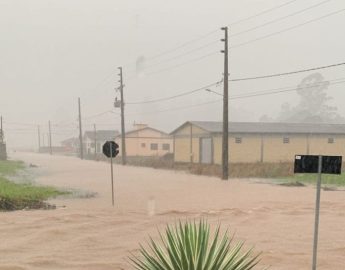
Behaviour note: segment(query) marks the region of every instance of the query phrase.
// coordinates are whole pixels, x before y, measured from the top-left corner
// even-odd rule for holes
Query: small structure
[[[83,144],[85,152],[86,155],[95,154],[101,154],[102,152],[102,148],[103,144],[107,141],[114,141],[116,136],[120,133],[116,130],[97,130],[96,132],[94,131],[85,131],[83,138]],[[78,144],[79,146],[79,141]]]
[[[63,141],[61,141],[61,145],[65,150],[66,153],[77,153],[79,148],[79,139],[74,137],[67,139]]]
[[[326,155],[334,155],[345,156],[345,125],[339,124],[275,123],[249,122],[230,122],[228,131],[229,133],[229,162],[284,162],[294,160],[295,154]],[[185,162],[211,164],[221,164],[222,152],[222,122],[188,121],[174,130],[171,134],[174,138],[174,158],[175,162]]]
[[[2,117],[1,117],[0,134],[0,160],[5,160],[7,159],[7,155],[6,144],[5,142],[3,129],[2,124]]]
[[[150,127],[145,124],[134,124],[134,129],[130,131],[126,132],[125,136],[126,148],[126,153],[128,157],[135,156],[149,157],[152,156],[163,156],[166,154],[173,152],[173,141],[172,137],[168,134],[162,131]],[[121,135],[116,137],[116,142],[121,146]],[[121,156],[121,149],[120,154]]]

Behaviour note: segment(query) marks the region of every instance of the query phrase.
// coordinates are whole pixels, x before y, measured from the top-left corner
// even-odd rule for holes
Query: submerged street
[[[28,169],[40,184],[55,186],[64,189],[73,189],[77,195],[73,199],[69,196],[55,199],[50,202],[57,206],[57,210],[38,210],[7,212],[0,212],[0,269],[131,269],[126,258],[138,249],[140,243],[145,244],[149,236],[158,237],[157,228],[163,231],[165,225],[181,220],[205,217],[214,225],[220,222],[223,228],[229,227],[237,240],[245,240],[248,246],[255,246],[255,252],[263,252],[261,266],[271,266],[276,270],[310,269],[311,262],[315,191],[314,187],[285,187],[260,183],[254,179],[221,181],[217,178],[192,175],[183,172],[127,166],[115,165],[114,170],[115,194],[115,208],[111,204],[110,167],[108,163],[83,160],[72,157],[17,152],[11,154],[11,159],[18,159],[39,166]],[[339,265],[343,265],[345,237],[345,191],[322,191],[319,244],[319,269],[339,270]]]

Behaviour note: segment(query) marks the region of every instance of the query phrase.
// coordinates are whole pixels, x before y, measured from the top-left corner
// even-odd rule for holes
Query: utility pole
[[[50,119],[48,123],[49,127],[49,144],[50,154],[51,156],[53,152],[52,151],[52,141],[51,128],[51,124]]]
[[[38,152],[40,152],[41,145],[40,134],[40,127],[38,124],[37,128],[38,136]]]
[[[94,159],[97,160],[97,137],[96,124],[94,124]]]
[[[122,165],[126,165],[126,153],[125,134],[125,129],[124,110],[124,100],[123,89],[124,87],[123,82],[122,67],[120,67],[118,68],[120,73],[118,74],[120,78],[119,83],[120,81],[120,86],[121,104],[121,149],[122,161]]]
[[[83,159],[83,145],[82,130],[81,113],[80,97],[78,97],[78,103],[79,119],[79,132],[80,154],[80,159]]]
[[[225,35],[224,39],[220,40],[224,42],[224,50],[220,51],[225,54],[224,55],[224,72],[223,77],[224,75],[223,81],[224,85],[223,100],[223,126],[222,149],[222,180],[228,180],[229,172],[229,160],[228,131],[228,27],[222,27],[221,30],[223,30]]]
[[[1,115],[0,120],[0,142],[3,143],[4,142],[4,138],[3,135],[4,137],[3,128],[3,119]]]

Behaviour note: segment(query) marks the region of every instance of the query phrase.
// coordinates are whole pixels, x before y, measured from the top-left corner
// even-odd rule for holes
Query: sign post
[[[320,205],[321,185],[322,165],[322,158],[321,154],[318,158],[318,170],[317,189],[316,197],[315,214],[314,233],[313,253],[312,270],[316,270],[317,262],[317,255],[318,237],[319,219]]]
[[[113,173],[113,158],[117,156],[119,152],[118,148],[119,148],[118,144],[113,141],[106,141],[103,146],[103,154],[110,158],[111,176],[111,181],[112,199],[112,204],[114,207],[114,190]]]
[[[318,155],[320,156],[312,155],[296,155],[295,158],[294,169],[294,173],[317,173],[316,203],[315,208],[314,236],[313,247],[312,270],[317,270],[317,259],[318,237],[319,221],[320,205],[321,185],[321,181],[322,173],[331,174],[341,174],[342,156],[326,156]]]

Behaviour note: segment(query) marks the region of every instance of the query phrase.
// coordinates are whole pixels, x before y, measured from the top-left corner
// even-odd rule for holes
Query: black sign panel
[[[119,148],[118,144],[113,141],[106,141],[103,146],[103,154],[109,158],[111,157],[115,157],[117,156],[119,152]]]
[[[318,164],[319,156],[317,155],[296,155],[295,158],[294,169],[294,173],[318,173]],[[322,156],[322,166],[321,173],[328,174],[341,174],[342,156]]]

